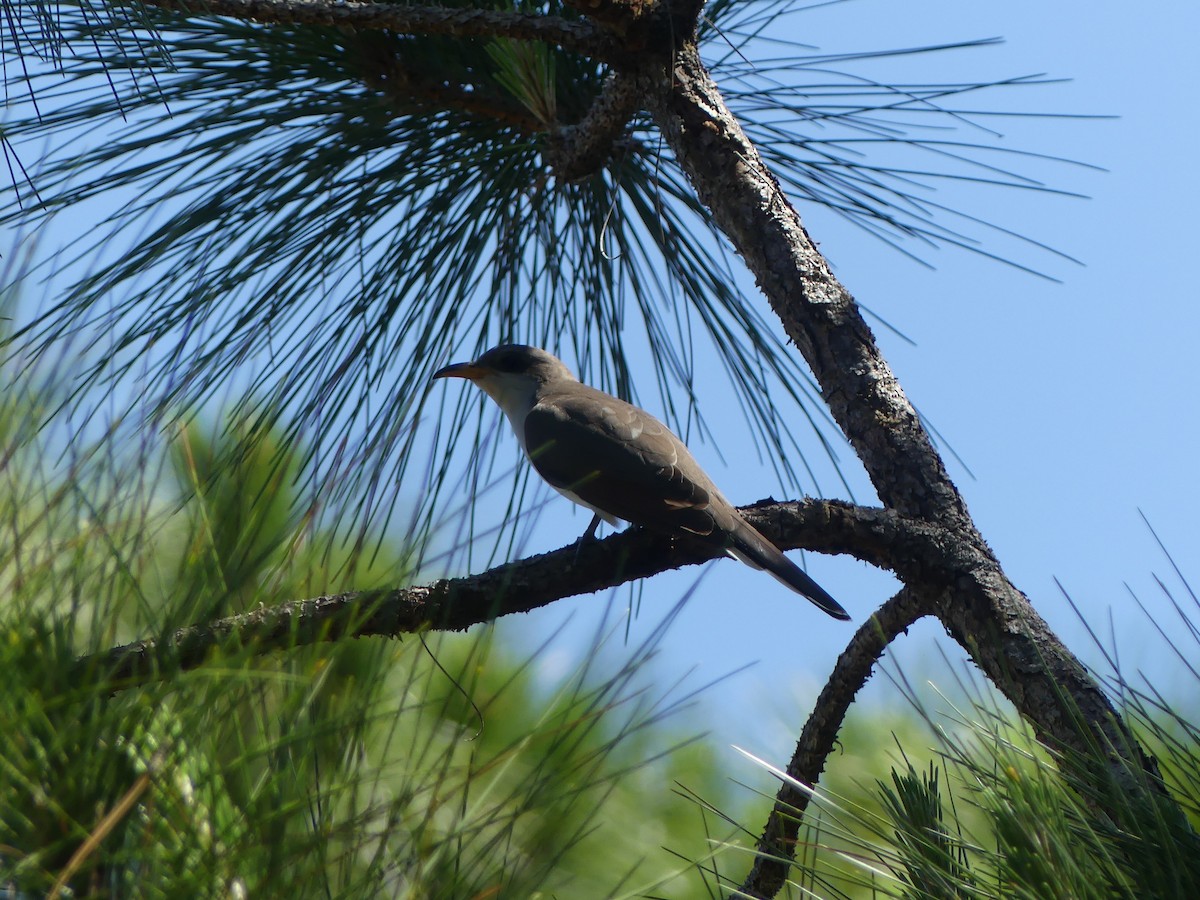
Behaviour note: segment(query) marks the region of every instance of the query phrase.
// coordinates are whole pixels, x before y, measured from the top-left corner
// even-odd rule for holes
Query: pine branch
[[[631,119],[640,108],[642,99],[637,80],[619,71],[614,71],[609,76],[600,95],[595,100],[585,117],[576,124],[559,129],[552,137],[548,160],[558,177],[566,181],[574,181],[586,177],[599,169],[612,154],[615,145],[624,134]]]
[[[392,590],[353,592],[299,600],[177,630],[165,640],[148,638],[78,660],[76,679],[104,679],[118,691],[199,666],[219,647],[253,648],[255,654],[353,637],[392,636],[431,630],[461,631],[506,615],[528,612],[567,597],[601,591],[682,566],[699,564],[722,555],[708,545],[673,540],[637,528],[580,547],[573,545],[504,565],[474,576],[440,580],[427,585]],[[930,546],[937,538],[921,523],[908,523],[885,510],[811,500],[776,504],[769,501],[742,509],[747,519],[786,550],[803,546],[828,552],[849,553],[874,564],[887,566],[891,546]]]
[[[756,847],[755,861],[740,889],[745,896],[771,899],[781,890],[788,876],[802,818],[812,794],[795,783],[810,787],[817,783],[852,702],[867,681],[887,646],[921,617],[928,605],[918,591],[905,587],[881,606],[858,630],[839,657],[806,722],[786,772],[791,780],[785,780],[778,790],[774,807]]]
[[[267,24],[314,25],[361,29],[386,29],[395,33],[471,37],[503,37],[554,44],[601,61],[625,57],[620,47],[607,32],[588,21],[573,21],[556,16],[472,8],[453,8],[332,0],[135,0],[143,5],[193,16],[214,15]]]

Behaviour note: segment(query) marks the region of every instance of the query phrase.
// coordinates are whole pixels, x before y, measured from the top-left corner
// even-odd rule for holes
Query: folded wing
[[[609,395],[575,385],[569,393],[546,391],[529,413],[524,422],[526,448],[537,472],[555,488],[574,494],[587,505],[624,520],[665,532],[710,536],[717,526],[710,505],[716,491],[681,441],[654,417]]]

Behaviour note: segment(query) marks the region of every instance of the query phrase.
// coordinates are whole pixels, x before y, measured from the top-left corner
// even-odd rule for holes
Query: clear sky
[[[1195,167],[1200,128],[1185,99],[1200,78],[1200,4],[1128,4],[1071,2],[962,3],[945,0],[858,0],[815,9],[789,20],[790,36],[827,53],[878,50],[991,37],[1005,38],[1000,46],[905,60],[902,78],[918,81],[975,80],[1037,74],[1073,79],[1067,84],[998,94],[995,102],[1012,109],[1116,116],[1105,120],[985,120],[1007,146],[1090,162],[1107,172],[1046,165],[1046,180],[1091,199],[1052,198],[1013,191],[978,192],[948,183],[936,199],[1058,248],[1083,266],[1040,254],[1027,258],[1059,281],[1038,278],[964,252],[942,249],[924,254],[932,269],[920,266],[817,207],[799,206],[809,228],[855,297],[915,341],[913,346],[881,327],[876,334],[909,396],[970,467],[950,466],[977,522],[1016,584],[1085,661],[1100,662],[1057,586],[1057,579],[1102,631],[1111,610],[1124,666],[1146,670],[1168,691],[1176,665],[1130,599],[1127,583],[1172,631],[1171,613],[1151,573],[1178,586],[1137,511],[1142,509],[1187,573],[1197,578],[1197,408],[1194,372],[1200,309],[1190,273],[1200,186]],[[854,628],[825,617],[763,574],[724,560],[703,569],[660,576],[644,586],[629,640],[644,636],[682,595],[695,588],[664,642],[655,670],[664,686],[694,667],[693,687],[752,662],[756,664],[703,695],[703,721],[723,744],[738,743],[771,760],[785,760],[816,691]],[[575,599],[499,625],[504,640],[533,644],[569,617],[571,628],[541,663],[548,675],[568,669],[595,624],[603,600]],[[806,567],[860,621],[893,591],[894,582],[852,560],[808,555]],[[701,445],[694,452],[735,503],[782,495],[768,466],[724,466],[713,447]],[[522,548],[534,553],[560,546],[585,528],[588,516],[556,497]],[[935,627],[925,627],[896,649],[910,676],[946,679],[930,649]],[[709,424],[721,427],[721,385],[698,385]],[[849,449],[840,450],[858,501],[874,498]],[[732,418],[720,447],[725,459],[755,459],[732,433],[742,422]],[[853,71],[895,80],[895,60],[856,64]],[[827,465],[817,475],[833,496],[845,496]],[[888,689],[882,681],[869,694],[878,702]]]

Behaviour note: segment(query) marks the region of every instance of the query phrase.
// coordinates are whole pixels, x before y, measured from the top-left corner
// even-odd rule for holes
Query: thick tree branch
[[[848,291],[836,280],[773,176],[733,116],[691,44],[680,48],[670,69],[647,88],[650,109],[702,202],[745,260],[772,307],[811,368],[832,413],[864,465],[885,507],[936,524],[952,537],[947,550],[960,561],[947,590],[936,592],[936,613],[952,635],[1035,728],[1039,738],[1051,746],[1072,749],[1085,757],[1096,747],[1111,748],[1114,769],[1129,763],[1157,776],[1155,761],[1144,755],[1098,685],[1006,577],[973,522],[960,495]],[[908,586],[920,585],[921,567],[917,560],[913,571],[900,573]]]
[[[680,47],[672,67],[649,92],[652,112],[699,197],[749,266],[772,308],[814,372],[830,410],[863,463],[884,505],[904,515],[942,521],[967,518],[965,507],[910,403],[877,347],[873,335],[849,292],[838,282],[775,179],[736,120],[700,60],[695,44]]]
[[[259,653],[351,637],[375,635],[393,636],[427,630],[462,630],[512,613],[527,612],[563,598],[605,590],[636,579],[715,558],[709,546],[675,541],[635,528],[586,545],[577,553],[575,545],[504,565],[475,576],[441,580],[425,586],[370,592],[354,592],[295,601],[177,630],[164,641],[146,639],[79,660],[79,678],[103,678],[121,690],[172,672],[197,668],[216,647],[253,647]],[[879,509],[806,501],[795,503],[746,507],[746,517],[770,537],[785,522],[788,530],[779,534],[781,546],[791,549],[807,541],[827,549],[851,553],[883,565],[881,535],[908,534],[901,546],[930,539],[919,524],[910,533],[898,516]]]
[[[602,61],[625,57],[624,51],[607,32],[588,21],[574,21],[554,16],[485,9],[439,7],[333,0],[125,0],[189,15],[213,15],[270,24],[334,26],[361,29],[386,29],[396,33],[480,37],[503,37],[553,44]]]

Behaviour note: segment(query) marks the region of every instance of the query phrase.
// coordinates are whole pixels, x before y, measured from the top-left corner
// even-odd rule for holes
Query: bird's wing
[[[706,476],[683,443],[658,420],[638,408],[596,390],[576,384],[568,392],[545,391],[524,419],[525,446],[535,468],[548,483],[596,510],[667,533],[686,533],[716,541],[744,563],[767,571],[835,618],[850,618],[842,607],[734,509]]]
[[[715,525],[710,503],[716,491],[681,441],[656,419],[636,407],[598,391],[574,384],[570,393],[547,392],[531,410],[524,421],[526,447],[535,468],[543,478],[558,489],[572,493],[588,505],[624,520],[670,533],[685,532],[703,536],[712,535]]]

